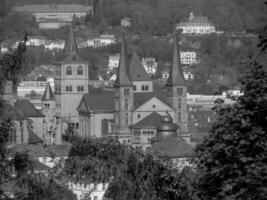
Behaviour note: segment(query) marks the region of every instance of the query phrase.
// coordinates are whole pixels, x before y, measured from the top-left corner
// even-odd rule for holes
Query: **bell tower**
[[[115,90],[115,102],[114,125],[114,134],[119,137],[121,142],[122,141],[128,143],[130,138],[131,134],[129,127],[132,123],[133,100],[133,86],[131,80],[129,76],[128,68],[127,55],[126,45],[124,36],[123,35],[121,46],[120,58],[119,62],[119,66],[116,80],[114,84]]]
[[[178,124],[179,128],[178,128],[180,136],[181,136],[188,133],[188,126],[187,105],[187,88],[185,80],[183,75],[181,63],[180,53],[180,49],[178,46],[177,35],[175,32],[174,37],[173,58],[171,67],[168,80],[167,81],[165,87],[166,85],[166,93],[168,101],[173,108],[175,112],[175,115],[174,122]]]

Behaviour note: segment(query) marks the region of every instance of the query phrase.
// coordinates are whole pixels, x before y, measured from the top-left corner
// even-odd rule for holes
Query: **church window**
[[[141,90],[144,91],[145,90],[145,86],[143,85],[142,84]]]
[[[77,91],[80,92],[80,86],[77,86]]]
[[[124,89],[124,94],[125,96],[129,96],[130,92],[130,89],[126,88],[128,89]]]
[[[181,99],[179,97],[178,102],[178,108],[181,109]]]
[[[83,70],[82,66],[79,66],[77,72],[78,75],[83,75]]]
[[[183,96],[183,88],[177,88],[177,95],[179,96]]]
[[[84,90],[84,86],[81,86],[80,89],[82,93]]]
[[[181,114],[182,113],[178,112],[178,123],[182,122],[181,121]]]
[[[169,96],[171,96],[172,93],[171,88],[167,87],[166,91],[166,95]]]
[[[67,75],[72,75],[72,70],[71,66],[68,66],[66,72]]]
[[[137,118],[140,119],[141,117],[140,113],[139,115],[138,113]]]
[[[148,91],[148,85],[146,85],[145,88],[146,91]]]
[[[109,134],[108,133],[108,120],[107,119],[103,119],[101,123],[102,127],[101,125],[102,131],[102,136]]]
[[[72,90],[72,86],[68,85],[70,86],[66,86],[66,92],[71,92]]]
[[[153,108],[156,108],[156,105],[152,105]]]
[[[126,113],[125,116],[125,123],[127,126],[129,121],[128,120],[128,113]]]
[[[136,85],[133,86],[134,91],[136,91]]]
[[[128,110],[128,100],[126,98],[124,104],[125,102],[125,110]]]

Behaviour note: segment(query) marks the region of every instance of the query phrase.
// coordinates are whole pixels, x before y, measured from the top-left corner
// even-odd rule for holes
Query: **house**
[[[192,68],[188,66],[184,66],[183,69],[183,73],[185,80],[190,80],[194,79],[194,75],[193,70]]]
[[[189,65],[196,64],[197,62],[197,56],[195,51],[181,51],[180,54],[181,59],[181,63],[184,65]]]
[[[45,49],[48,50],[56,50],[56,51],[64,49],[65,45],[65,41],[63,40],[47,40],[44,45]]]
[[[142,58],[142,65],[143,65],[145,69],[148,74],[152,74],[154,75],[156,73],[157,69],[157,63],[155,58]]]
[[[31,46],[36,47],[41,46],[43,45],[44,47],[46,40],[46,38],[42,36],[30,36],[26,39],[28,39],[26,43],[27,46]]]
[[[100,37],[94,38],[94,47],[99,47],[106,46],[111,44],[115,44],[116,43],[116,39],[114,35],[100,35]]]
[[[121,22],[121,26],[124,27],[130,27],[131,25],[131,18],[127,17],[126,17],[122,19]]]
[[[93,14],[93,6],[87,6],[79,4],[26,4],[28,5],[20,6],[15,6],[14,9],[17,12],[21,13],[32,14],[35,18],[39,26],[39,28],[49,29],[53,29],[58,28],[62,26],[64,26],[72,22],[74,16],[78,18],[84,17],[88,14]]]
[[[187,127],[187,98],[186,100],[187,91],[178,54],[179,50],[178,43],[174,41],[173,60],[170,70],[171,74],[166,83],[165,90],[155,92],[154,90],[152,81],[146,72],[139,58],[136,53],[133,53],[130,63],[127,60],[127,54],[125,42],[123,38],[121,46],[119,65],[115,82],[114,81],[113,91],[105,93],[101,95],[84,94],[77,109],[80,117],[79,126],[80,135],[87,137],[99,137],[112,136],[118,138],[120,142],[127,144],[132,144],[132,134],[137,130],[145,131],[145,128],[139,127],[141,121],[155,113],[162,116],[168,112],[172,117],[175,123],[179,125],[179,135],[185,138],[189,138],[190,134]],[[155,130],[155,127],[149,127],[149,131]],[[137,144],[135,141],[135,146],[142,146],[142,143]],[[177,40],[177,36],[175,34],[175,40]]]
[[[183,34],[208,34],[216,32],[215,27],[213,24],[211,24],[207,18],[208,17],[202,16],[194,16],[193,12],[192,14],[191,12],[190,15],[189,20],[185,22],[181,22],[175,27],[177,31],[178,30],[181,29]]]
[[[109,55],[108,66],[108,68],[112,70],[112,69],[117,68],[118,68],[119,64],[120,55],[118,54],[114,54],[116,55]]]

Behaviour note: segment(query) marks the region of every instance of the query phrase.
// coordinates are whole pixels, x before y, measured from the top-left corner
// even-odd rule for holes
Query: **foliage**
[[[72,143],[73,145],[69,157],[66,161],[65,168],[65,173],[70,176],[75,176],[78,182],[80,180],[85,180],[93,182],[110,182],[107,193],[105,194],[108,198],[119,199],[127,199],[131,200],[138,199],[164,199],[168,200],[175,199],[191,199],[191,193],[187,191],[186,179],[182,179],[179,171],[171,167],[170,163],[166,161],[155,160],[151,155],[144,155],[143,152],[130,146],[123,145],[114,139],[110,138],[94,139],[86,139],[76,138]]]
[[[198,146],[196,151],[198,172],[200,177],[198,186],[199,194],[202,199],[237,199],[248,200],[257,199],[261,200],[266,199],[267,191],[266,192],[267,170],[266,166],[267,158],[267,130],[266,121],[267,112],[266,108],[267,102],[267,74],[264,68],[255,61],[248,66],[250,70],[241,80],[244,93],[233,106],[226,106],[220,103],[215,109],[217,115],[217,119],[212,128],[209,135],[202,144]]]

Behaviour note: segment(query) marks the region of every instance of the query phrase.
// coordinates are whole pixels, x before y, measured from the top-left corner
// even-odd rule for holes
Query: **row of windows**
[[[72,69],[71,65],[70,67],[69,65],[66,70],[66,75],[72,75],[73,74]],[[79,66],[77,70],[77,75],[83,75],[83,67],[81,66]]]
[[[147,85],[142,85],[141,88],[142,91],[148,91],[149,90],[149,86]],[[134,91],[136,91],[136,86],[134,84]]]
[[[73,87],[70,85],[69,85],[65,87],[65,91],[68,92],[72,92],[73,91]],[[77,86],[77,91],[80,92],[84,92],[85,91],[84,86]],[[55,92],[61,92],[61,88],[58,86],[55,87]]]

